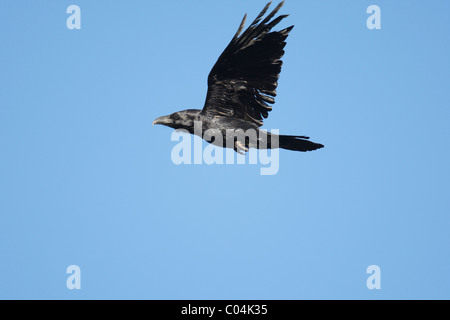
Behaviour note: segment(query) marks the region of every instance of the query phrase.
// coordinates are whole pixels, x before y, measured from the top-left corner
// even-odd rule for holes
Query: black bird
[[[257,129],[263,125],[263,119],[267,118],[272,108],[269,104],[275,103],[277,83],[282,65],[281,59],[284,54],[285,41],[294,25],[280,31],[270,31],[276,25],[289,15],[281,15],[272,20],[284,3],[284,0],[269,14],[262,20],[272,2],[269,2],[249,27],[241,35],[246,19],[245,15],[234,37],[218,59],[208,77],[208,89],[205,104],[202,110],[191,109],[177,112],[170,115],[157,118],[153,123],[167,126],[176,129],[186,129],[189,133],[198,135],[207,141],[219,146],[233,148],[236,152],[245,153],[249,148],[268,149],[279,147],[285,149],[297,151],[313,151],[324,146],[310,141],[304,136],[276,135]],[[256,137],[234,135],[228,134],[237,128],[247,133],[252,130],[256,133]]]

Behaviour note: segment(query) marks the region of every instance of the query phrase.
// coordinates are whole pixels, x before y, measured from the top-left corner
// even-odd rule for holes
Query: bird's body
[[[202,138],[208,142],[218,146],[231,148],[240,153],[245,153],[250,148],[264,149],[279,148],[298,151],[309,151],[318,149],[324,146],[313,142],[304,136],[297,136],[275,135],[259,129],[272,108],[269,104],[273,104],[282,64],[281,58],[284,54],[285,41],[293,26],[279,31],[270,32],[272,28],[288,15],[282,15],[272,20],[285,1],[283,1],[262,21],[261,21],[271,3],[268,3],[252,24],[241,34],[246,20],[245,16],[237,32],[230,43],[221,55],[208,76],[208,92],[203,109],[188,109],[155,119],[154,124],[160,124],[177,129],[183,129]]]

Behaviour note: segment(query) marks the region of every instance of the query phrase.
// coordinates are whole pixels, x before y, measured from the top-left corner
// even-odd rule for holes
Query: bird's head
[[[153,125],[156,124],[164,125],[176,129],[185,129],[189,130],[194,128],[194,121],[200,120],[199,115],[201,110],[191,109],[187,110],[176,112],[166,116],[159,117],[153,121]]]

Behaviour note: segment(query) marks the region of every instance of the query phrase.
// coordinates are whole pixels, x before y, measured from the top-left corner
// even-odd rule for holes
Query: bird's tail
[[[298,136],[280,135],[279,138],[279,147],[285,149],[295,151],[311,151],[325,147],[324,146],[324,145],[312,142],[313,141],[306,140],[310,138],[308,137],[302,136]]]

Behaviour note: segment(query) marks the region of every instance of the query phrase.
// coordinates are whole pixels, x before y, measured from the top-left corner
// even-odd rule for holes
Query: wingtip
[[[278,4],[276,8],[277,9],[279,9],[284,5],[285,1],[286,0],[284,0]]]
[[[244,28],[246,21],[247,17],[247,13],[245,13],[243,18],[237,31],[233,38],[234,39],[238,38],[240,34]]]

